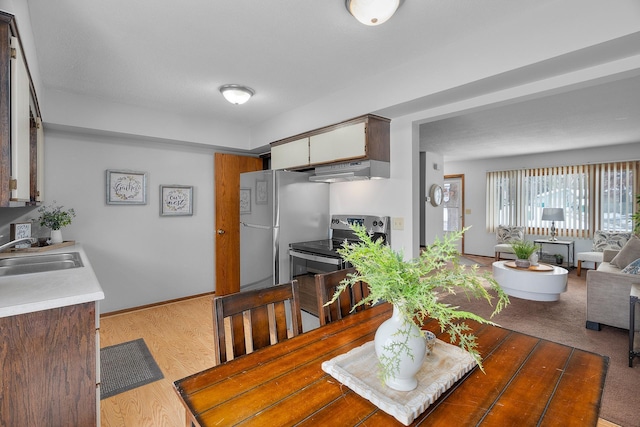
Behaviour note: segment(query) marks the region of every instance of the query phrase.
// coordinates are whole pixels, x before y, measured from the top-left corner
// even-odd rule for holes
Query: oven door
[[[345,264],[341,258],[311,253],[291,249],[289,250],[290,260],[290,278],[298,280],[299,285],[301,309],[317,317],[318,315],[318,301],[315,288],[315,274],[324,273],[340,270],[345,268]]]

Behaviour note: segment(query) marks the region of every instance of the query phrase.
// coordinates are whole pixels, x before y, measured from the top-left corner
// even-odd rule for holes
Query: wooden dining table
[[[374,339],[375,331],[382,322],[390,317],[392,308],[389,304],[382,304],[284,341],[176,381],[173,385],[186,408],[186,426],[325,426],[403,426],[400,422],[323,371],[322,363]],[[414,420],[411,425],[436,426],[596,426],[608,363],[607,357],[499,327],[468,322],[476,336],[483,363],[484,372],[476,367],[456,382]],[[423,329],[433,331],[441,341],[448,342],[448,335],[442,334],[436,321],[426,322]]]

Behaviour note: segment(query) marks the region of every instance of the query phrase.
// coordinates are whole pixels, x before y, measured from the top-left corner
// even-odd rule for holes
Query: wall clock
[[[430,201],[432,205],[437,207],[438,206],[442,203],[443,197],[443,191],[441,186],[437,184],[433,184],[430,189]]]

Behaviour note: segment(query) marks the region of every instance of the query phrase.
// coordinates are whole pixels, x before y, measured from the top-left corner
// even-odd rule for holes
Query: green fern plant
[[[463,292],[469,297],[481,298],[492,304],[493,297],[483,285],[488,282],[497,295],[497,300],[492,316],[501,311],[509,302],[508,297],[497,283],[487,274],[480,275],[476,265],[471,267],[459,264],[455,243],[467,229],[450,234],[424,249],[419,258],[404,260],[403,252],[396,252],[380,240],[373,241],[364,227],[357,224],[350,226],[361,242],[344,244],[338,251],[345,261],[353,265],[357,270],[341,282],[329,304],[336,300],[341,292],[361,280],[368,284],[371,293],[352,308],[365,304],[375,304],[384,301],[394,304],[399,308],[405,321],[413,322],[420,328],[429,318],[439,322],[441,330],[450,336],[451,342],[468,351],[482,369],[481,357],[477,349],[476,338],[464,320],[471,320],[486,324],[495,324],[475,314],[439,301],[439,295]],[[394,375],[397,371],[397,359],[380,362],[380,377],[384,380]],[[396,351],[407,351],[405,347],[401,346]]]
[[[524,240],[520,240],[522,241],[517,241],[512,243],[511,245],[517,258],[527,260],[535,252],[540,248],[531,242]]]

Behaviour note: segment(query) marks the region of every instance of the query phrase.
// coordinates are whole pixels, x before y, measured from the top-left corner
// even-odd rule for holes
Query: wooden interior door
[[[240,291],[240,207],[239,203],[240,173],[262,170],[264,161],[260,158],[234,155],[230,154],[216,153],[214,158],[215,200],[215,227],[216,231],[215,246],[215,268],[216,276],[215,281],[216,295],[224,295]]]

